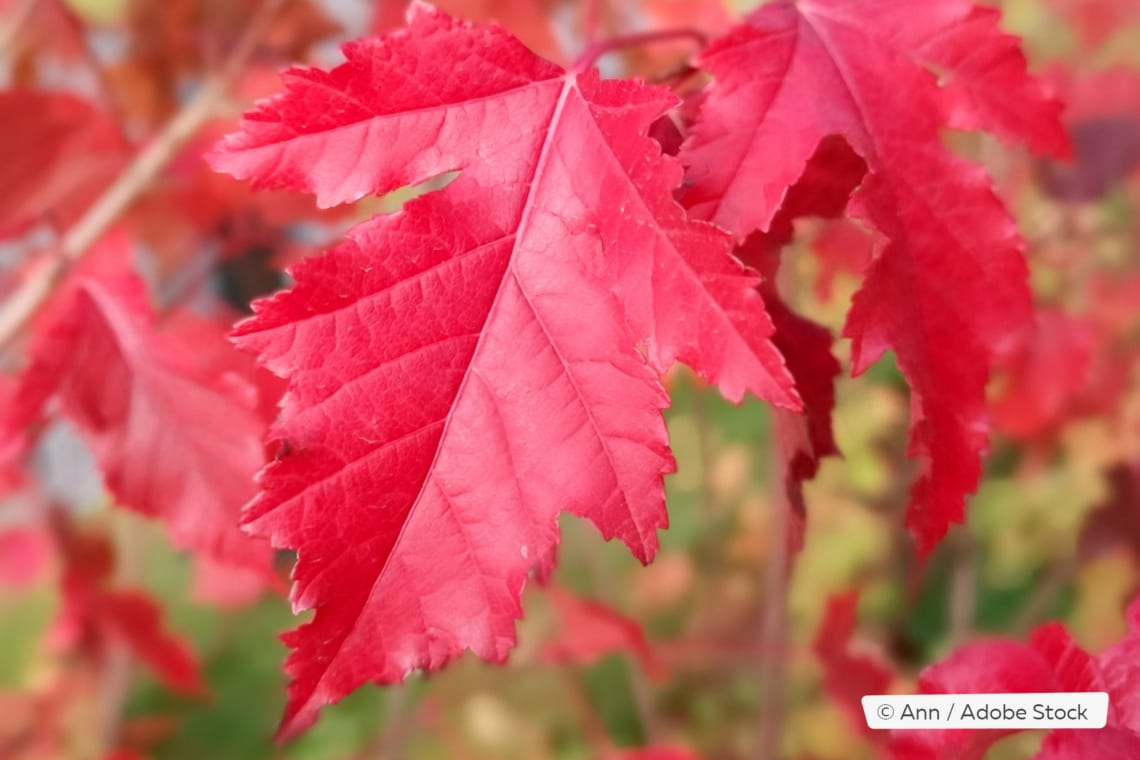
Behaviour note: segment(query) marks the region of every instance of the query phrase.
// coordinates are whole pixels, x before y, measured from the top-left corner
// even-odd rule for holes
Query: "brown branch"
[[[976,559],[972,538],[968,533],[968,528],[964,525],[951,541],[951,561],[952,565],[950,582],[949,637],[952,645],[956,646],[967,640],[974,628],[976,611]]]
[[[784,698],[786,667],[784,652],[787,648],[788,630],[787,610],[789,578],[788,504],[784,484],[779,477],[781,470],[778,442],[773,435],[771,442],[772,448],[771,520],[768,526],[768,549],[765,573],[765,586],[760,635],[760,649],[762,653],[759,670],[760,713],[758,719],[757,745],[753,756],[758,760],[776,760],[779,756],[785,709]]]
[[[196,97],[182,108],[166,126],[134,159],[126,169],[62,237],[56,254],[36,267],[0,310],[0,352],[10,348],[71,267],[78,263],[130,205],[152,182],[178,151],[222,105],[233,82],[239,75],[253,53],[259,40],[283,4],[283,0],[266,0],[216,75],[209,77]]]
[[[708,43],[708,38],[702,33],[693,29],[681,28],[654,31],[632,34],[596,43],[586,49],[573,66],[574,72],[581,73],[587,71],[604,55],[631,47],[667,42],[686,40],[693,42],[702,50]]]
[[[117,126],[120,137],[124,145],[131,145],[123,113],[105,65],[100,59],[91,43],[83,20],[74,9],[64,2],[59,2],[59,8],[69,31],[82,51],[85,60],[94,80],[104,107]]]
[[[597,41],[599,31],[601,24],[601,0],[584,0],[583,17],[583,39],[587,48],[592,47]]]
[[[5,19],[6,23],[0,32],[0,53],[7,57],[13,53],[13,49],[20,34],[31,19],[40,0],[23,0]]]

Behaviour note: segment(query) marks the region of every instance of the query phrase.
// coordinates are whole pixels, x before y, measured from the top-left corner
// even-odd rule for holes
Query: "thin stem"
[[[697,30],[685,28],[638,33],[622,36],[596,43],[587,48],[572,68],[577,73],[583,73],[591,68],[599,58],[606,54],[631,47],[670,41],[685,40],[693,41],[700,48],[707,46],[707,37]]]
[[[1046,618],[1046,614],[1050,607],[1073,581],[1079,565],[1076,557],[1070,557],[1052,565],[1042,577],[1012,623],[1012,633],[1019,637],[1026,635],[1032,628]]]
[[[955,536],[951,546],[952,556],[952,564],[950,588],[949,633],[951,644],[956,646],[967,639],[974,627],[976,607],[976,571],[975,554],[971,538],[967,532],[961,532]]]
[[[99,676],[98,723],[98,735],[101,747],[108,753],[117,749],[121,736],[126,702],[129,696],[135,667],[134,657],[126,643],[117,637],[107,637],[104,655]],[[118,510],[112,510],[110,514],[110,528],[115,550],[116,583],[123,587],[135,587],[144,573],[141,537],[139,533],[139,525],[131,514]]]
[[[216,76],[210,77],[195,98],[178,112],[157,137],[144,148],[126,169],[63,236],[57,254],[35,269],[0,309],[0,352],[10,347],[46,301],[63,277],[91,248],[140,194],[144,191],[181,148],[216,111],[225,98],[231,85],[252,55],[260,38],[285,0],[266,0]]]
[[[383,729],[370,740],[359,756],[360,760],[400,760],[406,755],[406,744],[412,733],[413,723],[409,719],[414,711],[414,700],[407,683],[390,686],[386,694]]]
[[[569,664],[562,669],[570,694],[570,699],[574,704],[582,725],[584,736],[594,757],[605,757],[611,753],[613,746],[608,730],[592,699],[587,685],[581,673]]]
[[[58,4],[66,25],[80,47],[82,51],[88,67],[92,73],[104,106],[117,126],[120,137],[125,145],[130,145],[131,142],[127,133],[125,120],[113,87],[108,77],[106,68],[91,44],[83,21],[65,1]]]
[[[784,715],[785,652],[787,648],[788,563],[788,508],[784,486],[777,475],[782,469],[779,448],[773,439],[771,455],[773,459],[771,497],[771,520],[768,527],[768,551],[765,571],[765,588],[762,618],[760,647],[762,654],[759,671],[760,714],[755,760],[775,760],[779,757]]]
[[[601,0],[583,0],[583,33],[584,45],[588,49],[595,45],[597,42],[601,19]]]
[[[0,31],[0,53],[7,57],[14,53],[13,48],[21,32],[31,19],[39,0],[22,0],[7,17],[6,23]]]
[[[628,669],[629,675],[629,683],[633,698],[634,706],[643,729],[647,743],[651,744],[657,740],[661,732],[661,722],[657,712],[653,688],[640,664],[631,662]],[[615,601],[607,591],[613,585],[605,581],[610,575],[600,561],[600,555],[590,550],[581,553],[590,581],[591,590],[598,599],[611,607],[615,606]],[[579,546],[584,546],[585,542],[579,542]]]

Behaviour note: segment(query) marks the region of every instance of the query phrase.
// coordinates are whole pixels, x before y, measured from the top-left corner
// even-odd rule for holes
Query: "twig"
[[[130,692],[134,666],[132,654],[126,643],[117,639],[110,639],[103,655],[99,676],[97,711],[98,746],[106,753],[111,753],[118,747],[122,730],[125,705]]]
[[[23,0],[7,18],[7,22],[0,33],[0,54],[7,57],[13,53],[12,49],[20,33],[30,20],[36,7],[40,0]]]
[[[950,643],[955,646],[965,641],[969,636],[974,627],[976,606],[976,568],[974,546],[964,526],[962,531],[955,536],[951,545],[951,561],[949,625],[949,633]]]
[[[242,37],[231,52],[218,74],[207,79],[198,95],[181,109],[154,140],[143,149],[126,169],[62,237],[57,254],[35,269],[0,309],[0,352],[9,348],[45,302],[67,271],[84,257],[89,250],[139,195],[145,190],[177,152],[215,112],[224,100],[231,85],[255,50],[258,40],[276,15],[285,0],[266,0]]]
[[[125,705],[130,693],[135,663],[130,649],[125,642],[116,637],[107,637],[106,642],[108,646],[104,654],[99,675],[97,725],[99,744],[103,751],[109,753],[117,749],[121,737]],[[142,537],[139,533],[139,525],[131,514],[113,509],[110,515],[110,528],[115,552],[116,584],[126,587],[136,587],[143,574]]]
[[[622,36],[596,43],[587,48],[575,63],[572,69],[578,73],[582,73],[590,69],[600,57],[611,52],[631,47],[657,43],[681,40],[688,40],[692,41],[702,48],[706,46],[708,41],[705,35],[694,29],[683,28],[646,32]]]
[[[411,734],[411,722],[409,718],[413,711],[414,701],[409,691],[409,684],[405,683],[391,686],[387,688],[384,715],[384,728],[374,735],[359,755],[360,760],[401,760],[406,754],[405,746]]]
[[[1049,608],[1074,579],[1079,565],[1078,559],[1074,556],[1053,564],[1042,577],[1012,623],[1012,633],[1019,637],[1026,635],[1032,628],[1044,619]]]
[[[121,109],[103,63],[92,46],[81,18],[66,2],[58,2],[59,8],[69,30],[82,50],[85,59],[94,79],[105,108],[117,126],[120,137],[125,146],[131,144]]]
[[[583,33],[584,45],[588,49],[595,45],[597,41],[601,19],[601,0],[584,0],[583,19]]]
[[[592,701],[588,686],[580,672],[570,665],[566,665],[562,670],[569,689],[569,696],[576,709],[580,719],[584,735],[594,757],[604,758],[612,752],[613,746],[608,729]]]
[[[755,756],[756,760],[774,760],[778,758],[784,718],[785,651],[787,647],[787,601],[789,577],[788,505],[784,485],[777,475],[781,470],[780,461],[774,461],[771,494],[771,519],[768,529],[768,549],[765,578],[765,589],[760,637],[760,648],[763,653],[759,670],[760,715]],[[779,447],[773,439],[771,456],[775,460],[780,457]]]
[[[651,744],[657,740],[661,732],[661,723],[657,710],[652,686],[640,664],[631,662],[628,669],[630,686],[635,710],[644,732],[646,741]],[[609,574],[599,561],[599,555],[591,550],[580,552],[590,581],[591,590],[600,601],[612,607],[616,607],[612,594],[607,593],[608,589],[612,588],[612,584],[606,582]],[[580,546],[585,545],[579,541]]]

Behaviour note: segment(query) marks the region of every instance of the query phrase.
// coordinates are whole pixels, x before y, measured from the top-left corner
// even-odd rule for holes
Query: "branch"
[[[976,584],[977,580],[974,548],[972,538],[968,533],[968,527],[963,526],[960,533],[954,536],[951,542],[951,570],[949,612],[949,633],[951,645],[956,646],[967,640],[974,627],[976,614]]]
[[[759,670],[760,713],[758,717],[757,742],[753,756],[758,760],[773,760],[778,757],[785,712],[785,688],[786,668],[784,652],[788,646],[788,617],[787,613],[789,577],[788,505],[784,484],[779,477],[780,468],[777,461],[772,469],[771,498],[771,520],[768,526],[768,544],[759,648],[762,653]],[[774,461],[779,459],[778,443],[773,435],[771,442]]]
[[[140,152],[126,169],[62,237],[57,254],[44,262],[27,277],[18,291],[9,297],[0,311],[0,352],[9,348],[46,301],[66,273],[87,254],[90,249],[158,175],[178,151],[217,110],[254,51],[258,41],[283,4],[283,0],[266,0],[216,75],[209,77],[196,97],[182,108],[158,135]]]
[[[583,19],[583,36],[585,44],[588,50],[596,44],[601,18],[601,0],[584,0]]]
[[[633,34],[615,38],[594,44],[587,48],[575,63],[572,69],[577,73],[583,73],[592,67],[600,57],[609,53],[631,47],[657,43],[681,40],[691,40],[703,49],[708,43],[707,37],[697,30],[686,28],[655,31]]]
[[[0,54],[8,57],[12,55],[18,38],[26,25],[30,22],[39,0],[23,0],[14,10],[8,14],[5,20],[5,24],[0,32]]]

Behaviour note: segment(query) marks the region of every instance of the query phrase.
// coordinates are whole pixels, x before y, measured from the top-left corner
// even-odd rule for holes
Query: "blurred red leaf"
[[[0,141],[0,237],[17,234],[35,223],[49,221],[59,229],[73,221],[119,172],[125,163],[126,150],[114,121],[97,108],[71,94],[16,90],[0,92],[0,123],[5,124],[4,139]]]
[[[63,415],[75,424],[93,452],[110,490],[121,505],[164,521],[177,546],[259,573],[272,582],[270,546],[242,534],[237,524],[239,510],[255,493],[253,476],[264,461],[262,438],[266,424],[255,414],[256,393],[237,375],[208,376],[197,362],[194,350],[155,332],[141,284],[131,279],[112,284],[83,280],[50,323],[34,339],[29,364],[21,374],[13,404],[5,411],[5,429],[18,429],[37,420],[49,398],[57,398]]]
[[[1059,623],[1049,623],[1034,631],[1028,644],[1004,640],[981,641],[961,647],[941,662],[924,670],[920,678],[920,694],[964,694],[1109,691],[1108,731],[1056,732],[1060,734],[1085,733],[1090,738],[1080,739],[1065,735],[1047,738],[1042,754],[1038,759],[1070,760],[1119,757],[1114,753],[1125,747],[1139,746],[1125,735],[1132,732],[1140,716],[1137,712],[1135,650],[1137,638],[1132,635],[1096,659],[1077,645]],[[893,732],[890,745],[895,760],[980,760],[994,741],[1018,731],[1014,729],[987,730],[918,730]],[[1093,749],[1106,754],[1072,755],[1076,749]],[[1130,616],[1135,627],[1138,608],[1134,606]]]
[[[53,552],[50,537],[41,529],[29,527],[0,527],[0,585],[19,589],[29,586],[41,577],[48,567]]]
[[[667,671],[645,636],[641,624],[619,613],[603,603],[577,596],[556,585],[551,585],[545,589],[558,619],[555,636],[544,645],[542,656],[547,662],[577,664],[591,664],[610,654],[619,653],[634,657],[653,680],[662,681],[668,676]]]
[[[1001,355],[996,365],[1007,372],[1002,392],[990,402],[995,426],[1007,435],[1022,441],[1039,439],[1057,431],[1074,411],[1074,404],[1089,382],[1097,341],[1096,330],[1087,322],[1067,315],[1056,309],[1044,308],[1038,310],[1034,324],[1024,329]]]
[[[964,516],[964,497],[976,488],[986,441],[985,381],[994,350],[1030,316],[1021,238],[983,170],[954,156],[941,143],[942,128],[985,129],[1007,140],[1023,141],[1038,151],[1067,155],[1069,145],[1059,120],[1060,105],[1042,84],[1029,76],[1016,40],[998,30],[999,11],[958,0],[919,3],[830,1],[809,4],[767,3],[702,53],[698,62],[715,77],[682,155],[693,182],[684,199],[697,215],[725,226],[739,238],[772,227],[789,188],[797,181],[821,140],[841,133],[869,169],[848,211],[890,240],[871,264],[843,331],[853,342],[853,372],[860,373],[891,348],[912,388],[911,454],[921,460],[920,476],[912,491],[907,523],[924,555]]]
[[[123,645],[141,661],[147,664],[168,688],[179,693],[194,695],[206,694],[206,689],[194,653],[184,641],[164,629],[162,608],[142,590],[111,588],[114,559],[113,549],[102,536],[79,533],[62,514],[56,514],[56,533],[64,563],[62,582],[63,604],[52,635],[54,645],[79,648],[102,662],[114,646]]]
[[[823,668],[825,688],[830,696],[847,714],[863,733],[875,737],[876,732],[868,728],[861,701],[863,696],[889,693],[889,688],[894,678],[893,670],[883,660],[868,653],[856,651],[852,645],[856,627],[859,591],[854,590],[831,596],[828,600],[823,619],[813,641],[813,649]]]
[[[1136,556],[1140,556],[1140,463],[1118,465],[1107,474],[1108,496],[1105,502],[1097,507],[1089,516],[1080,536],[1079,553],[1083,559],[1090,559],[1105,552],[1122,546],[1131,550]]]
[[[1076,30],[1081,43],[1088,48],[1094,48],[1104,42],[1117,31],[1129,24],[1140,21],[1140,0],[1047,0],[1057,11],[1061,13]]]

